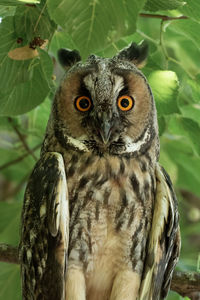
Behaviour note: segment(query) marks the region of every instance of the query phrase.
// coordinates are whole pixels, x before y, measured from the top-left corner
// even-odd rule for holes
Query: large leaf
[[[0,243],[5,243],[15,245],[17,246],[19,242],[20,223],[21,209],[22,205],[22,201],[19,203],[9,203],[0,202],[0,209],[1,213],[0,224]]]
[[[196,0],[187,0],[185,5],[184,6],[179,8],[180,11],[185,15],[197,20],[198,22],[200,19],[200,2]]]
[[[16,35],[24,40],[29,43],[36,37],[40,37],[41,39],[45,39],[49,40],[53,34],[56,27],[55,23],[50,19],[47,10],[41,5],[39,6],[19,6],[16,11],[14,18],[14,25],[15,33]]]
[[[0,18],[6,17],[9,16],[13,16],[15,13],[16,7],[12,6],[1,6],[0,4]]]
[[[170,29],[172,29],[176,31],[176,33],[178,33],[184,36],[195,44],[198,49],[200,49],[200,34],[199,36],[200,28],[200,23],[190,19],[185,19],[187,20],[181,20],[175,21],[170,25]]]
[[[127,35],[135,32],[138,13],[143,7],[145,0],[140,1],[136,0],[119,1],[107,0],[97,1],[99,0],[86,0],[84,1],[80,0],[76,1],[72,0],[53,0],[55,1],[47,0],[50,15],[56,23],[66,28],[67,32],[71,35],[74,42],[78,47],[84,57],[90,53],[102,50],[106,46],[108,42],[112,41],[113,42],[120,39],[123,35]]]
[[[14,299],[17,300],[21,300],[22,298],[21,292],[20,277],[20,269],[19,265],[9,264],[4,263],[0,263],[0,299],[5,300],[10,300]]]
[[[154,0],[147,0],[146,4],[145,5],[144,9],[150,11],[168,10],[172,10],[177,8],[183,5],[185,3],[180,0],[167,0],[169,1],[163,0],[158,0],[160,1]]]
[[[192,120],[178,115],[174,115],[176,116],[171,117],[168,124],[168,130],[171,135],[182,137],[185,139],[187,139],[191,144],[191,146],[197,155],[200,155],[200,128],[199,124]]]
[[[25,71],[20,73],[21,77],[21,82],[19,82],[20,77],[18,73],[19,69],[17,67],[19,62],[12,61],[8,58],[4,61],[6,67],[8,67],[4,69],[5,74],[7,74],[8,82],[12,79],[14,83],[11,90],[5,88],[4,93],[0,93],[1,97],[0,115],[7,115],[11,116],[25,113],[25,112],[29,111],[44,101],[45,98],[50,90],[50,76],[52,73],[52,63],[51,59],[46,52],[43,51],[40,58],[36,58],[25,62],[21,62],[21,67],[24,64],[29,66],[28,73],[26,68],[22,69]],[[2,67],[0,74],[4,72]],[[10,62],[6,64],[7,61],[10,61]],[[8,77],[10,72],[10,78]],[[30,80],[26,80],[27,77]]]
[[[26,60],[19,60],[11,59],[8,55],[8,51],[10,54],[12,49],[18,47],[17,42],[17,38],[14,26],[13,17],[6,17],[0,26],[1,43],[0,48],[0,71],[1,83],[4,88],[0,92],[0,115],[15,115],[24,113],[30,110],[42,102],[47,95],[50,89],[51,76],[53,67],[52,62],[48,54],[43,51],[40,51],[40,56]],[[22,48],[18,48],[19,52]],[[29,51],[35,51],[30,49]]]
[[[40,3],[40,0],[0,0],[0,5],[11,6],[15,6],[29,4],[36,4]]]
[[[166,135],[161,140],[161,156],[160,160],[162,165],[166,168],[172,178],[173,183],[177,186],[182,189],[187,189],[196,194],[200,196],[200,189],[199,191],[200,182],[199,171],[200,165],[200,161],[198,156],[196,156],[192,148],[193,146],[190,140],[185,139],[184,137],[180,138],[176,138],[172,136]]]
[[[51,88],[51,77],[53,69],[52,61],[47,52],[31,49],[28,44],[32,42],[32,47],[35,48],[43,45],[44,41],[50,39],[55,29],[55,23],[49,19],[48,12],[42,4],[38,6],[25,6],[25,5],[18,7],[14,17],[8,17],[4,19],[0,25],[1,44],[0,47],[0,74],[2,86],[5,88],[0,90],[0,115],[16,115],[25,113],[38,105],[44,100]],[[29,43],[26,45],[23,43]]]
[[[200,125],[200,104],[190,104],[192,105],[187,105],[180,107],[181,112],[184,117],[191,119],[195,121]]]
[[[153,92],[154,98],[155,96],[156,105],[159,117],[160,116],[178,112],[178,108],[176,98],[177,100],[178,90],[179,86],[178,79],[175,72],[169,71],[154,71],[149,75],[148,80]]]

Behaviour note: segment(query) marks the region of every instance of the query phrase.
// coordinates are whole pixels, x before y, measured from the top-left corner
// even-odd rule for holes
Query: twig
[[[3,262],[18,264],[19,264],[19,261],[18,248],[10,245],[4,244],[0,244],[0,261]]]
[[[29,154],[30,153],[25,153],[25,154],[19,157],[18,158],[8,162],[0,166],[0,171],[1,171],[6,168],[10,167],[12,165],[16,164],[26,158]],[[36,145],[33,149],[30,150],[33,152],[34,152],[41,147],[41,144]]]
[[[175,271],[173,275],[171,287],[171,291],[172,290],[178,293],[183,296],[186,296],[191,297],[191,295],[198,294],[200,291],[200,273],[194,272],[185,272]],[[0,261],[12,263],[19,264],[18,248],[8,245],[4,244],[0,244]]]
[[[17,127],[13,122],[12,118],[8,117],[8,120],[18,136],[24,147],[27,152],[33,157],[35,161],[37,161],[37,157],[35,155],[29,147],[25,140],[23,136]]]
[[[170,21],[175,20],[188,19],[188,17],[186,16],[173,17],[165,15],[156,14],[140,13],[139,15],[140,17],[151,18],[162,19],[162,21]]]

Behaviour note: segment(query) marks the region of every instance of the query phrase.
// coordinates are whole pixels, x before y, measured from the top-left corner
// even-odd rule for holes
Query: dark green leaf
[[[179,136],[189,140],[193,149],[197,155],[200,155],[200,128],[199,124],[190,119],[180,116],[176,115],[176,116],[171,117],[169,122],[168,125],[168,129],[169,133],[175,136]]]
[[[18,245],[19,241],[20,223],[21,210],[22,206],[22,201],[19,203],[9,203],[0,202],[0,209],[1,213],[0,224],[0,243],[5,243],[13,245]]]
[[[14,27],[16,35],[24,39],[29,43],[36,37],[39,37],[44,40],[46,39],[49,40],[52,36],[56,27],[55,23],[50,19],[47,10],[42,7],[36,6],[19,6],[16,11],[14,19]]]
[[[1,18],[9,16],[13,16],[15,13],[16,7],[12,6],[1,6],[0,4],[0,16]]]
[[[49,12],[53,20],[61,26],[66,28],[67,32],[71,35],[74,42],[78,47],[83,57],[85,57],[92,52],[100,51],[111,41],[113,42],[120,39],[123,35],[127,35],[135,32],[138,13],[143,7],[145,0],[137,1],[138,0],[117,1],[110,1],[104,0],[100,1],[94,0],[77,1],[69,0],[53,0],[55,1],[47,0]]]
[[[1,269],[0,276],[0,299],[4,299],[6,300],[10,299],[10,300],[14,299],[17,300],[21,300],[22,298],[21,292],[20,275],[20,269],[19,265],[9,264],[4,263],[0,263],[0,271]]]
[[[150,11],[168,10],[171,10],[176,9],[182,6],[184,2],[180,0],[167,0],[169,1],[163,0],[158,0],[160,1],[154,0],[147,0],[146,5],[145,3],[144,9]]]

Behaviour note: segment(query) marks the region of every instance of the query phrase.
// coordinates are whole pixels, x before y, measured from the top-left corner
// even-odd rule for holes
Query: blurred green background
[[[20,217],[24,191],[28,177],[36,161],[39,157],[40,149],[49,115],[52,99],[59,81],[62,75],[62,71],[57,62],[57,50],[62,47],[72,49],[79,49],[83,59],[92,53],[102,56],[110,57],[133,41],[138,43],[145,39],[149,45],[149,56],[143,71],[151,86],[155,98],[158,114],[161,145],[160,161],[170,175],[174,185],[179,201],[180,221],[182,240],[181,256],[176,269],[184,271],[199,271],[198,262],[200,243],[200,33],[200,2],[196,0],[168,0],[126,0],[91,0],[43,0],[39,1],[33,0],[0,0],[0,15],[1,19],[0,30],[1,41],[0,46],[0,76],[1,80],[0,99],[0,243],[7,243],[13,245],[17,245],[19,241]],[[21,299],[19,270],[19,266],[4,263],[0,263],[0,299],[15,300]],[[167,299],[172,300],[184,299],[175,293],[171,291]]]

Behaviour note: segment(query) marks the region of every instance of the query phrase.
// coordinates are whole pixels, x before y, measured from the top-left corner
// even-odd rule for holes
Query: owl
[[[179,255],[180,244],[177,205],[177,200],[169,176],[159,164],[159,140],[156,109],[151,89],[145,77],[139,69],[147,56],[147,46],[144,42],[139,45],[133,43],[112,58],[104,58],[92,55],[83,63],[78,52],[61,49],[58,53],[59,60],[65,69],[65,74],[56,93],[41,152],[41,156],[31,175],[26,189],[23,210],[20,249],[21,271],[23,299],[32,300],[153,300],[164,299],[169,289],[173,271]]]

